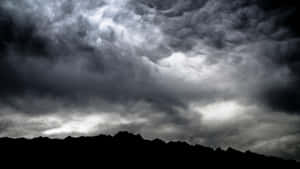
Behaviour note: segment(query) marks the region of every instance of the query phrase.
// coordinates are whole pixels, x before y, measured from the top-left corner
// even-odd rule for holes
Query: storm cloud
[[[0,5],[0,133],[1,137],[34,137],[41,136],[58,137],[88,135],[95,135],[101,133],[112,133],[122,130],[137,132],[151,138],[158,137],[169,140],[176,139],[213,146],[234,146],[241,149],[246,149],[295,159],[299,153],[300,105],[299,32],[297,4],[293,1],[227,0],[79,0],[26,0],[19,2],[8,0],[1,0]]]

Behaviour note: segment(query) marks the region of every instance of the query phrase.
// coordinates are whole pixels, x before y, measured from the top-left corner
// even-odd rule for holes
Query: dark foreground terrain
[[[145,140],[139,135],[135,135],[125,132],[121,132],[113,136],[108,136],[102,135],[95,137],[67,138],[63,140],[50,139],[46,138],[38,138],[31,140],[2,138],[0,141],[1,162],[8,162],[12,165],[21,165],[42,164],[41,168],[49,167],[49,165],[57,165],[57,169],[61,167],[61,162],[69,167],[78,166],[86,166],[82,168],[104,168],[104,164],[123,166],[137,166],[140,168],[146,168],[150,166],[160,167],[165,166],[171,167],[192,168],[199,168],[220,167],[243,168],[254,167],[259,168],[264,167],[268,168],[272,167],[289,168],[300,168],[300,164],[292,160],[285,160],[273,157],[269,157],[249,152],[241,152],[230,148],[226,150],[214,149],[198,145],[190,145],[184,142],[166,142],[159,140]],[[92,165],[97,167],[87,167]]]

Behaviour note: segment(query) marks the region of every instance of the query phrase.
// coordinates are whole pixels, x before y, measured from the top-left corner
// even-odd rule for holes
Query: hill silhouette
[[[133,166],[139,164],[141,168],[153,165],[158,167],[162,165],[175,166],[199,166],[196,168],[202,168],[203,166],[220,167],[237,167],[241,168],[250,167],[265,167],[300,168],[300,164],[294,160],[286,160],[274,157],[270,157],[253,153],[249,151],[243,152],[238,151],[232,148],[228,148],[227,150],[215,149],[199,145],[190,145],[185,142],[165,142],[159,139],[151,140],[145,140],[142,136],[131,134],[128,132],[120,132],[114,136],[102,135],[91,137],[84,137],[74,138],[68,137],[64,139],[36,138],[31,140],[23,139],[18,139],[4,138],[0,139],[0,143],[1,157],[2,161],[9,160],[35,161],[51,163],[59,162],[66,163],[70,166],[75,166],[78,164],[85,165],[96,164],[103,167],[103,163],[118,164]]]

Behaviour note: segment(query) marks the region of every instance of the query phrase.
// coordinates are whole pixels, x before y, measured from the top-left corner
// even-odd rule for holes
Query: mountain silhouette
[[[199,145],[191,145],[185,142],[166,142],[159,139],[151,140],[145,140],[142,136],[132,134],[128,132],[120,132],[113,136],[105,135],[101,135],[93,137],[82,137],[76,138],[68,137],[64,139],[36,138],[29,140],[24,138],[20,139],[4,138],[0,139],[0,149],[2,161],[8,160],[32,162],[34,163],[37,161],[52,165],[57,162],[68,164],[68,167],[82,165],[88,168],[87,165],[98,165],[97,168],[103,167],[104,163],[114,165],[138,166],[139,168],[150,167],[148,166],[162,167],[162,165],[173,166],[177,167],[182,166],[186,167],[190,166],[194,166],[198,168],[203,168],[203,166],[218,167],[232,167],[236,168],[255,167],[265,167],[300,168],[299,162],[292,160],[288,160],[256,154],[249,151],[243,152],[230,148],[223,150],[219,148],[215,149]]]

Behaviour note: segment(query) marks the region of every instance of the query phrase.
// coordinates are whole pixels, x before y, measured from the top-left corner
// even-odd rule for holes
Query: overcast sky
[[[40,136],[57,137],[105,134],[114,134],[122,129],[141,134],[147,138],[160,138],[168,140],[182,140],[214,147],[220,146],[225,148],[229,146],[243,150],[250,150],[261,153],[289,158],[299,159],[300,155],[300,38],[296,4],[288,0],[284,2],[265,0],[50,0],[0,0],[0,137],[25,137],[30,138]]]

